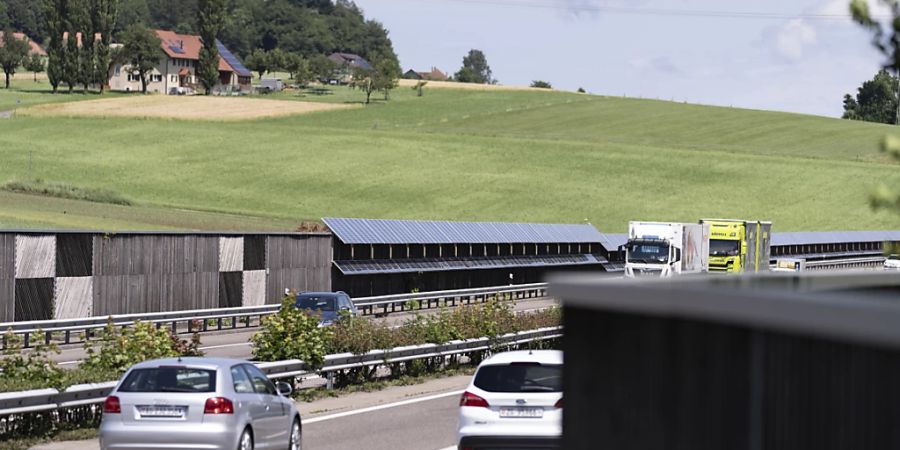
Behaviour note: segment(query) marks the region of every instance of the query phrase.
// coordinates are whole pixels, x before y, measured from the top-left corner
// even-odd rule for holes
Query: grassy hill
[[[138,229],[181,228],[212,229],[290,229],[293,223],[325,216],[548,222],[590,222],[605,231],[622,232],[630,219],[694,221],[702,217],[718,216],[772,219],[777,230],[883,229],[900,227],[900,217],[869,210],[866,196],[878,180],[900,185],[900,169],[877,152],[877,142],[891,127],[810,116],[553,92],[426,89],[423,98],[407,87],[394,91],[391,100],[361,108],[253,121],[224,123],[174,120],[19,117],[0,121],[0,181],[27,178],[30,152],[31,176],[81,187],[114,190],[138,203],[130,207],[11,194],[0,195],[0,226]],[[336,87],[330,95],[287,92],[268,97],[286,101],[359,102],[362,93]],[[33,104],[84,97],[0,90],[0,112],[17,94]],[[19,84],[34,91],[30,82]]]

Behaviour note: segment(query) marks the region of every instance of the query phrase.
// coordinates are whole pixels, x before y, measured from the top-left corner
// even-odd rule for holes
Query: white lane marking
[[[457,450],[458,448],[459,447],[455,446],[456,445],[452,446],[441,449],[439,450]]]
[[[301,421],[304,425],[329,420],[381,410],[401,406],[428,401],[462,394],[465,390],[459,390],[450,392],[412,399],[386,404],[354,410],[323,416],[313,418]]]

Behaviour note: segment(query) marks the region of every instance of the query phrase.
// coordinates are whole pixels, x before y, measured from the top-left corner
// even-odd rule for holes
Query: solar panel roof
[[[245,67],[236,56],[231,53],[221,42],[217,40],[216,43],[218,51],[220,55],[235,71],[239,76],[252,76],[250,70]]]
[[[900,231],[896,230],[890,231],[845,231],[823,232],[787,232],[773,233],[771,245],[776,246],[800,245],[851,243],[871,242],[900,241]]]
[[[435,258],[407,260],[368,260],[334,261],[334,265],[344,274],[349,275],[396,273],[425,272],[463,270],[532,267],[542,267],[605,264],[607,260],[599,256],[588,254],[573,255],[515,256],[483,258],[453,258],[439,259]]]
[[[323,221],[342,242],[348,244],[438,244],[471,243],[483,244],[500,243],[600,243],[604,236],[590,224],[532,224],[516,223],[427,221],[336,218],[324,218]]]

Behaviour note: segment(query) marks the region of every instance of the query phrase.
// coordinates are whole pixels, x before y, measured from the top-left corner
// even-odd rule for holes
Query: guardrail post
[[[334,374],[332,371],[328,371],[327,373],[326,371],[326,390],[330,390],[334,388]]]
[[[217,326],[218,330],[222,330],[223,320],[221,317],[217,319]]]
[[[71,331],[70,330],[66,330],[64,333],[64,344],[69,344],[70,342]]]
[[[45,345],[49,345],[51,341],[52,337],[52,331],[45,331],[45,334],[44,339]]]
[[[29,348],[30,342],[30,333],[26,332],[24,335],[23,340],[23,348]]]
[[[190,318],[187,322],[187,331],[189,334],[192,333],[193,329],[193,320],[190,320]]]

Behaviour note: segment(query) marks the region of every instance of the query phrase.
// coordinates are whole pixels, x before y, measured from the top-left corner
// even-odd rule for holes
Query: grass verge
[[[96,188],[84,188],[67,183],[47,181],[37,178],[36,179],[14,180],[5,183],[0,189],[11,192],[77,200],[128,206],[134,205],[132,200],[111,190]]]

